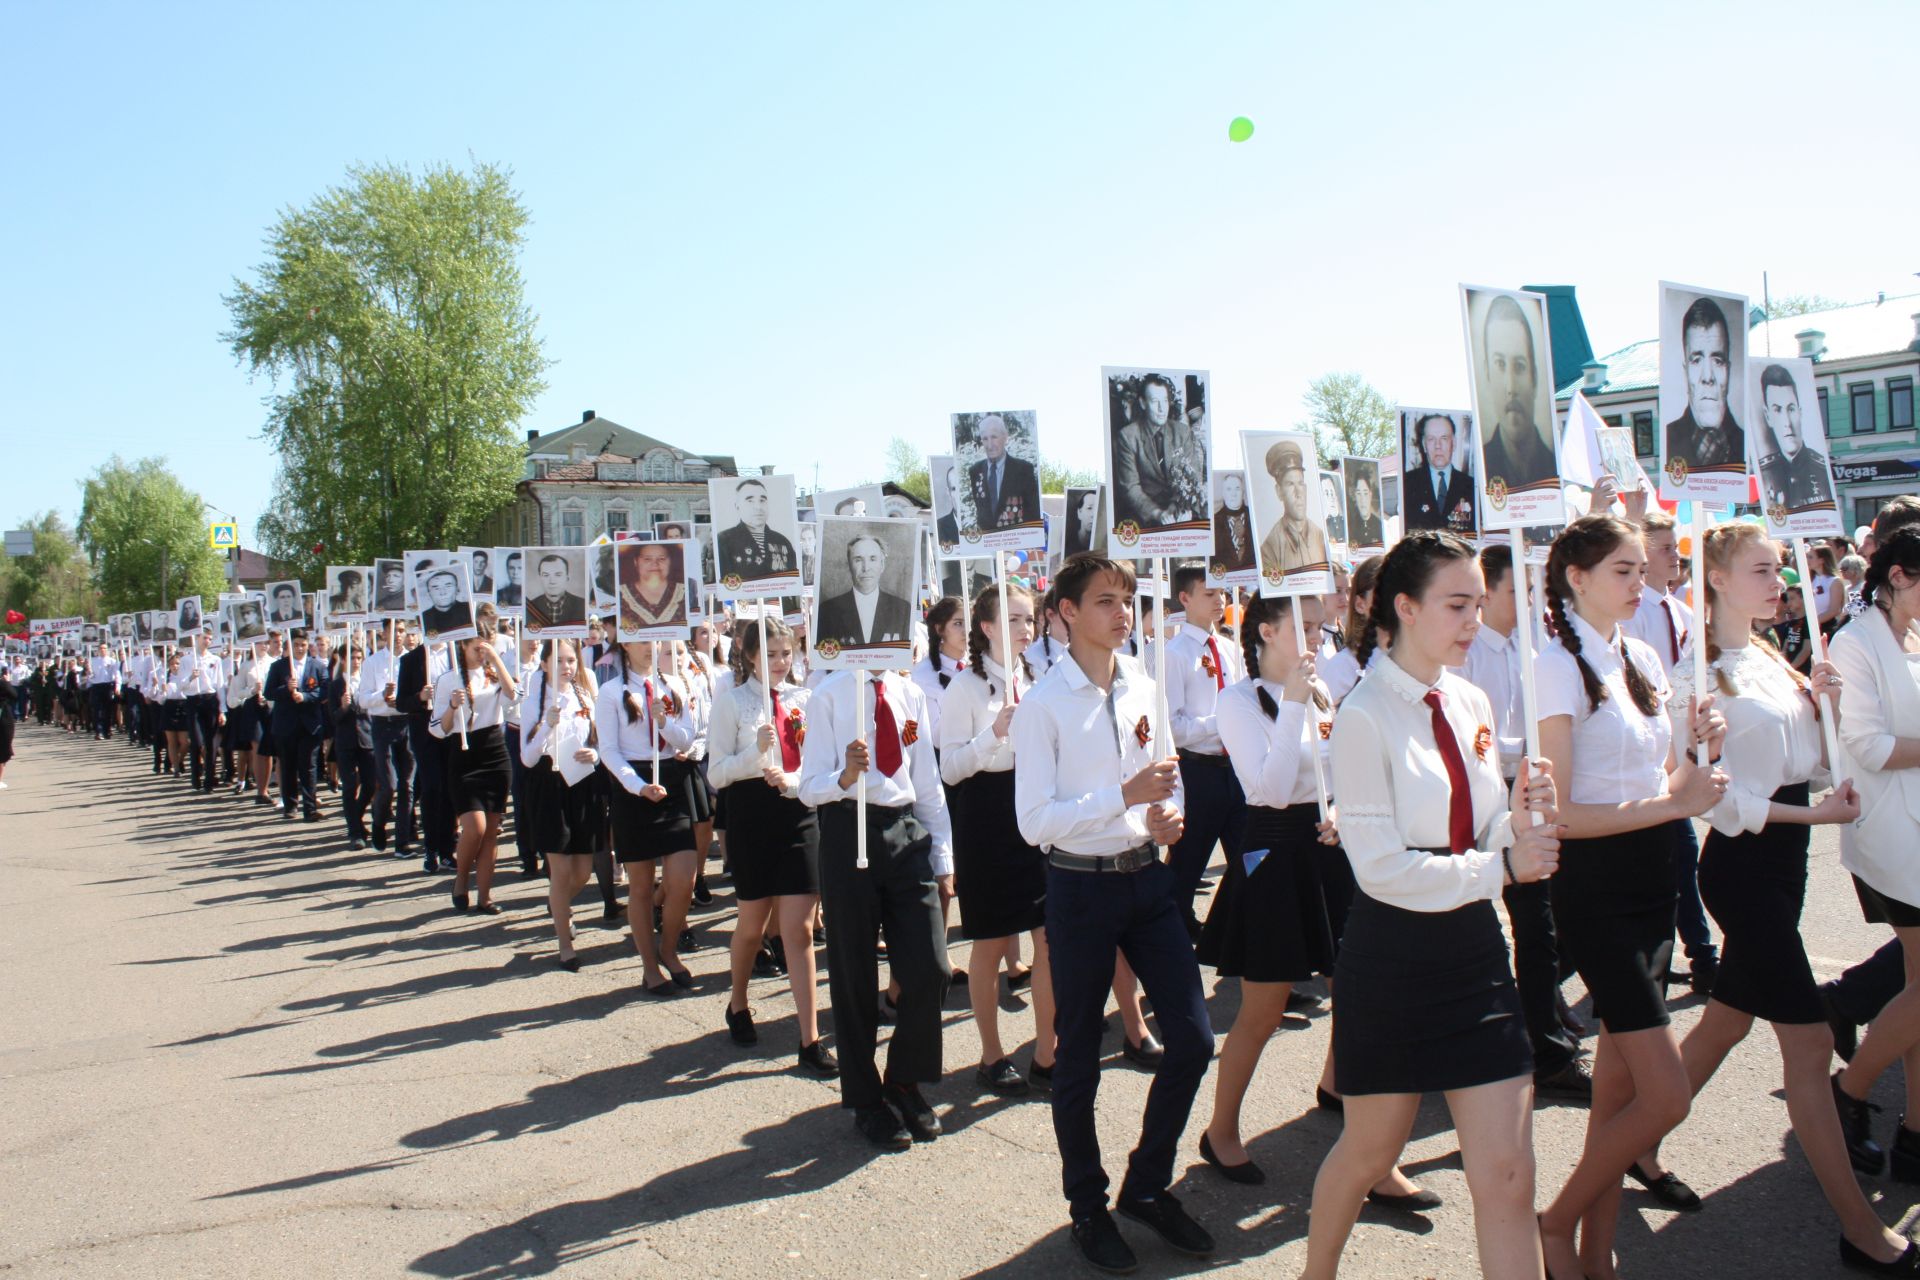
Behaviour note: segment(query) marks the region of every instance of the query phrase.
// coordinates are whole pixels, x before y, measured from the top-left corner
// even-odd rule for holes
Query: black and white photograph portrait
[[[621,642],[686,639],[689,631],[689,583],[687,569],[690,540],[647,542],[632,541],[615,544],[618,585],[617,639]]]
[[[301,584],[296,580],[285,580],[267,584],[267,620],[270,628],[281,629],[300,626],[303,622],[302,595]]]
[[[1102,373],[1106,427],[1104,434],[1107,486],[1111,496],[1110,531],[1125,553],[1136,556],[1207,555],[1211,549],[1209,374],[1199,371],[1104,367]]]
[[[489,601],[494,598],[496,587],[494,551],[491,547],[463,546],[456,548],[456,552],[468,560],[470,568],[469,574],[474,602]]]
[[[202,627],[202,607],[200,597],[196,595],[180,598],[176,602],[176,627],[178,635],[185,637],[198,633]]]
[[[449,556],[442,564],[423,572],[418,588],[421,604],[419,619],[424,640],[430,643],[471,638],[475,633],[474,616],[470,585],[470,562],[463,556]]]
[[[985,551],[1044,548],[1045,530],[1040,500],[1039,451],[1036,414],[1032,411],[997,411],[952,414],[953,459],[965,478],[962,488],[961,541]]]
[[[406,568],[406,601],[409,615],[417,615],[424,606],[424,594],[421,589],[426,574],[447,564],[453,559],[453,553],[445,550],[403,550],[403,558]]]
[[[1836,499],[1826,437],[1819,407],[1813,362],[1803,358],[1752,357],[1748,399],[1759,424],[1748,431],[1754,473],[1759,475],[1762,511],[1769,534],[1776,538],[1813,538],[1845,534]]]
[[[818,515],[857,518],[883,518],[886,514],[884,490],[880,485],[865,485],[851,488],[821,491],[814,496],[814,509]]]
[[[1343,545],[1347,542],[1343,494],[1339,475],[1334,471],[1321,470],[1318,476],[1322,510],[1326,513],[1325,524],[1329,540],[1333,543]]]
[[[800,521],[797,530],[801,563],[803,589],[811,591],[816,584],[818,561],[818,546],[819,530],[816,513],[809,509],[804,509],[798,513]]]
[[[503,616],[520,617],[525,597],[525,575],[523,551],[520,547],[494,547],[493,552],[493,563],[495,567],[494,601]]]
[[[1351,551],[1384,551],[1386,542],[1384,516],[1380,499],[1382,485],[1379,461],[1372,459],[1348,457],[1339,461],[1345,507],[1346,543]]]
[[[1251,510],[1247,500],[1247,477],[1244,470],[1215,470],[1212,485],[1214,500],[1211,520],[1213,528],[1213,552],[1207,563],[1209,587],[1253,586],[1258,581]]]
[[[370,614],[369,568],[358,566],[329,566],[327,573],[327,613],[336,624],[363,620]]]
[[[137,644],[145,644],[151,641],[153,634],[153,622],[152,611],[143,610],[132,613],[133,638]]]
[[[1247,431],[1242,433],[1243,456],[1248,460],[1249,496],[1255,530],[1260,536],[1256,553],[1262,593],[1268,595],[1324,594],[1332,590],[1331,548],[1325,523],[1316,446],[1310,432]]]
[[[1559,474],[1550,340],[1543,295],[1462,285],[1461,292],[1479,447],[1476,475],[1482,527],[1500,529],[1565,523],[1565,509]]]
[[[404,562],[400,559],[379,558],[373,561],[373,613],[382,618],[404,618],[407,614]]]
[[[1102,510],[1104,490],[1101,486],[1068,488],[1065,497],[1065,525],[1062,546],[1062,558],[1079,553],[1099,550],[1104,547],[1104,532],[1106,524]]]
[[[116,639],[125,642],[130,642],[134,637],[133,614],[127,613],[116,616],[113,632]]]
[[[922,526],[913,521],[821,517],[821,557],[810,637],[814,654],[827,666],[899,666],[911,649],[916,616],[912,605],[919,592],[918,552]]]
[[[932,455],[928,457],[930,490],[935,542],[940,557],[953,558],[961,557],[962,491],[961,467],[954,455]]]
[[[1402,450],[1401,494],[1403,527],[1410,532],[1420,530],[1446,531],[1474,540],[1479,532],[1475,486],[1471,468],[1473,457],[1473,415],[1466,411],[1401,406],[1397,411]]]
[[[155,643],[172,644],[178,640],[179,634],[177,627],[177,614],[175,609],[162,609],[152,611],[152,629],[151,638]]]
[[[799,589],[801,582],[799,535],[793,476],[714,477],[708,480],[709,504],[712,516],[714,565],[709,585],[719,594],[736,598],[781,594]]]
[[[230,607],[236,641],[244,643],[265,640],[268,630],[264,611],[257,601],[245,599],[233,603]]]
[[[1662,281],[1659,287],[1660,331],[1659,417],[1662,423],[1660,497],[1668,501],[1695,500],[1718,506],[1745,502],[1748,496],[1747,393],[1748,300],[1743,296],[1715,293]]]
[[[529,635],[553,638],[584,638],[588,635],[587,618],[588,571],[586,547],[523,547],[524,563],[531,568],[525,604],[525,626]]]

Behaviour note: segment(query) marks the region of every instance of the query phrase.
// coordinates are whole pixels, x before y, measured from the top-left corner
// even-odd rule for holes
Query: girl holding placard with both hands
[[[582,665],[578,641],[562,639],[548,642],[557,648],[550,658],[556,677],[549,688],[546,661],[532,668],[524,701],[520,755],[527,772],[524,787],[525,805],[517,815],[518,837],[527,853],[546,856],[549,870],[548,907],[557,934],[559,966],[573,973],[579,969],[572,928],[572,902],[590,874],[598,870],[606,920],[614,918],[616,904],[607,839],[606,785],[598,766],[598,727],[594,714],[596,694],[591,673]]]
[[[457,911],[469,910],[468,877],[476,878],[479,912],[498,915],[501,909],[490,900],[495,856],[507,804],[511,778],[503,725],[506,705],[516,696],[516,685],[493,647],[493,621],[482,619],[475,636],[455,643],[455,664],[435,680],[429,732],[447,743],[446,763],[448,796],[459,827],[452,901]]]

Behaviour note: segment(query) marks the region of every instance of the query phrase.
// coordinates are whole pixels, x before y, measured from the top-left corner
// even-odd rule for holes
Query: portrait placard
[[[1215,501],[1211,514],[1213,551],[1206,564],[1206,585],[1210,588],[1256,587],[1259,583],[1251,510],[1247,500],[1247,472],[1237,469],[1213,471],[1211,488]]]
[[[1381,465],[1378,460],[1358,457],[1345,457],[1339,461],[1343,495],[1346,507],[1346,542],[1351,557],[1357,560],[1383,553],[1387,547],[1387,540],[1382,495]]]
[[[342,625],[365,620],[371,613],[371,568],[359,566],[329,566],[326,572],[327,613],[332,622]]]
[[[522,547],[523,563],[531,570],[524,607],[526,632],[530,637],[586,639],[588,635],[587,604],[588,581],[587,548],[583,546]]]
[[[472,603],[477,607],[480,603],[494,601],[496,589],[496,564],[494,548],[489,547],[463,546],[456,548],[457,553],[468,560],[470,567],[469,576],[472,587]]]
[[[1210,467],[1209,374],[1203,371],[1103,367],[1101,371],[1105,430],[1103,434],[1107,487],[1111,497],[1111,534],[1123,554],[1136,557],[1211,556],[1212,550]]]
[[[268,633],[265,611],[256,600],[244,598],[231,603],[228,607],[236,640],[241,643],[250,643],[264,640]]]
[[[175,624],[177,635],[185,639],[202,631],[204,621],[201,598],[197,595],[177,599],[175,603]]]
[[[814,496],[814,510],[818,516],[837,516],[859,518],[884,518],[886,510],[884,489],[879,485],[866,485],[850,488],[821,491]]]
[[[1325,514],[1325,522],[1328,538],[1338,554],[1345,549],[1347,541],[1344,499],[1340,475],[1335,471],[1322,469],[1317,475],[1320,489],[1321,509]]]
[[[1256,557],[1261,593],[1268,596],[1326,594],[1333,590],[1332,558],[1319,483],[1317,449],[1310,432],[1246,431],[1241,433],[1243,456],[1249,461],[1249,496],[1256,541]]]
[[[1473,429],[1474,417],[1469,411],[1403,406],[1397,409],[1401,450],[1401,518],[1405,531],[1433,530],[1451,532],[1470,540],[1477,539],[1480,531],[1476,486],[1472,468],[1477,452]]]
[[[1105,486],[1070,487],[1066,493],[1066,518],[1061,551],[1063,559],[1081,552],[1095,551],[1105,554],[1107,522],[1105,508]]]
[[[1659,413],[1661,424],[1659,494],[1666,501],[1691,500],[1718,507],[1742,503],[1748,499],[1747,390],[1748,300],[1663,281],[1659,286],[1660,342]]]
[[[615,544],[618,583],[617,640],[621,642],[685,640],[690,636],[688,563],[693,544],[688,540],[658,540],[647,542],[631,541]]]
[[[1045,529],[1040,493],[1037,416],[1032,410],[955,413],[951,417],[954,466],[960,478],[959,540],[977,554],[1006,550],[1045,550]]]
[[[891,669],[909,666],[915,616],[912,606],[921,577],[918,561],[922,526],[916,521],[822,516],[819,521],[821,533],[820,583],[814,597],[809,634],[810,662],[824,669]]]
[[[607,534],[603,533],[588,545],[587,553],[592,575],[591,598],[592,616],[604,619],[614,616],[617,604],[617,570],[613,540]]]
[[[737,599],[778,595],[798,591],[802,584],[799,522],[795,499],[795,482],[791,475],[710,478],[708,484],[711,515],[713,572],[707,579],[709,589],[720,598]]]
[[[407,604],[406,577],[404,560],[396,558],[376,558],[373,563],[373,589],[372,612],[376,618],[403,620],[411,616]]]
[[[423,640],[428,643],[465,640],[477,635],[471,591],[471,563],[463,554],[445,557],[439,565],[422,571],[417,587],[421,606],[419,617]]]
[[[1594,431],[1602,468],[1613,480],[1620,493],[1644,492],[1650,495],[1654,492],[1653,485],[1637,459],[1632,428],[1601,426]]]
[[[493,552],[493,563],[496,568],[494,598],[497,612],[502,617],[520,618],[524,616],[525,587],[526,579],[524,552],[521,547],[494,547]]]
[[[1751,371],[1747,402],[1759,422],[1747,432],[1752,459],[1752,473],[1759,477],[1763,517],[1770,536],[1781,539],[1838,536],[1845,534],[1829,461],[1829,447],[1819,407],[1813,362],[1807,358],[1751,357]]]
[[[1567,520],[1559,469],[1550,337],[1543,294],[1462,285],[1461,293],[1467,352],[1474,397],[1474,474],[1481,529],[1505,529],[1561,525]]]
[[[421,588],[426,574],[441,567],[454,558],[452,552],[443,549],[433,550],[413,550],[403,551],[403,558],[406,568],[406,616],[409,620],[423,608],[423,595]]]

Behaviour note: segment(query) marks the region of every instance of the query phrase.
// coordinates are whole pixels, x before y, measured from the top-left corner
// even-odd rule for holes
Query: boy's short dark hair
[[[1087,590],[1099,578],[1109,574],[1123,582],[1125,594],[1132,596],[1137,584],[1135,571],[1130,564],[1090,552],[1081,552],[1069,557],[1054,580],[1052,592],[1056,602],[1071,601],[1077,606],[1081,603]]]
[[[1496,582],[1512,572],[1512,549],[1510,545],[1499,543],[1489,543],[1478,552],[1481,570],[1490,591]]]
[[[1171,580],[1171,588],[1175,601],[1198,589],[1204,589],[1206,575],[1204,565],[1189,563],[1177,567],[1173,572]]]

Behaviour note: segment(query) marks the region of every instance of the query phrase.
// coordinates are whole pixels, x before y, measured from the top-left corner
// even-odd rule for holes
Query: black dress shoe
[[[1329,1092],[1320,1086],[1316,1085],[1315,1093],[1316,1107],[1339,1115],[1344,1113],[1344,1102],[1342,1098]]]
[[[757,1044],[758,1036],[750,1009],[735,1011],[729,1008],[725,1013],[725,1021],[732,1041],[736,1046],[747,1047]]]
[[[693,903],[704,906],[712,904],[713,896],[703,873],[696,876],[691,896]]]
[[[480,913],[491,915],[498,915],[502,914],[503,910],[499,905],[490,901],[486,901],[478,904],[475,909]]]
[[[1370,1188],[1367,1194],[1367,1201],[1379,1207],[1400,1212],[1425,1213],[1438,1209],[1443,1203],[1443,1199],[1436,1193],[1424,1187],[1412,1193],[1403,1195],[1381,1192]]]
[[[876,1146],[884,1150],[897,1152],[910,1149],[913,1140],[907,1128],[893,1110],[883,1103],[857,1108],[855,1112],[855,1124],[860,1133]]]
[[[644,987],[646,994],[656,999],[671,999],[679,996],[681,989],[669,980],[664,980],[658,984]]]
[[[942,1134],[941,1122],[915,1085],[885,1084],[884,1089],[888,1102],[898,1110],[913,1139],[918,1142],[932,1142]]]
[[[1036,1062],[1030,1062],[1027,1072],[1027,1079],[1030,1087],[1037,1092],[1051,1094],[1053,1089],[1053,1065],[1042,1066]]]
[[[1285,1012],[1298,1015],[1306,1015],[1318,1011],[1322,1006],[1322,1000],[1318,997],[1294,987],[1289,992],[1285,1007]]]
[[[1199,1152],[1204,1161],[1231,1182],[1243,1185],[1257,1185],[1265,1182],[1265,1174],[1251,1159],[1235,1164],[1228,1165],[1218,1157],[1211,1146],[1209,1135],[1203,1131],[1199,1144]]]
[[[1072,1239],[1086,1261],[1096,1269],[1111,1274],[1129,1274],[1137,1268],[1137,1258],[1122,1236],[1111,1214],[1103,1207],[1091,1213],[1073,1219],[1071,1231]]]
[[[624,913],[619,906],[615,905],[603,909],[601,920],[603,927],[614,928],[622,927],[625,920]]]
[[[1858,1046],[1858,1025],[1838,1011],[1833,999],[1835,983],[1829,982],[1820,984],[1818,992],[1826,1020],[1833,1035],[1835,1051],[1843,1061],[1850,1062]]]
[[[560,967],[569,972],[578,972],[581,967],[581,962],[577,954],[572,956],[558,958],[558,963]]]
[[[1151,1034],[1147,1032],[1138,1045],[1128,1041],[1123,1047],[1123,1057],[1148,1071],[1157,1071],[1164,1058],[1164,1049]]]
[[[1150,1199],[1139,1200],[1122,1197],[1115,1202],[1118,1213],[1151,1228],[1170,1247],[1188,1256],[1205,1257],[1213,1253],[1215,1244],[1210,1234],[1188,1215],[1170,1192],[1162,1191]]]
[[[956,967],[951,970],[949,984],[949,989],[965,989],[969,980],[967,971],[963,968]]]
[[[1029,1084],[1009,1058],[1002,1057],[994,1063],[977,1067],[975,1074],[979,1083],[993,1093],[1003,1097],[1025,1095],[1029,1090]]]
[[[1655,1177],[1644,1172],[1636,1161],[1627,1171],[1629,1177],[1637,1182],[1665,1207],[1682,1212],[1694,1212],[1702,1208],[1702,1201],[1696,1193],[1669,1170]]]
[[[1873,1274],[1894,1275],[1920,1275],[1920,1246],[1909,1241],[1905,1250],[1896,1260],[1884,1262],[1877,1260],[1842,1237],[1839,1242],[1840,1263],[1846,1269]]]
[[[776,977],[780,975],[781,970],[771,950],[764,946],[756,954],[752,970],[754,976],[764,978]]]
[[[841,1072],[836,1058],[821,1040],[817,1039],[811,1043],[799,1047],[797,1058],[801,1067],[822,1078],[837,1078]]]
[[[676,971],[668,970],[670,981],[677,987],[684,990],[689,990],[694,987],[695,981],[690,971]]]
[[[1030,967],[1017,973],[1007,975],[1007,985],[1010,992],[1018,993],[1029,989],[1032,982],[1032,970]]]
[[[1856,1171],[1873,1176],[1880,1175],[1886,1164],[1886,1152],[1872,1137],[1872,1113],[1879,1110],[1876,1104],[1853,1099],[1841,1089],[1838,1072],[1831,1079],[1831,1087],[1851,1162]]]
[[[1569,1062],[1559,1070],[1548,1074],[1535,1076],[1536,1095],[1545,1098],[1553,1098],[1581,1103],[1591,1103],[1593,1085],[1591,1073],[1583,1062],[1576,1059]]]

